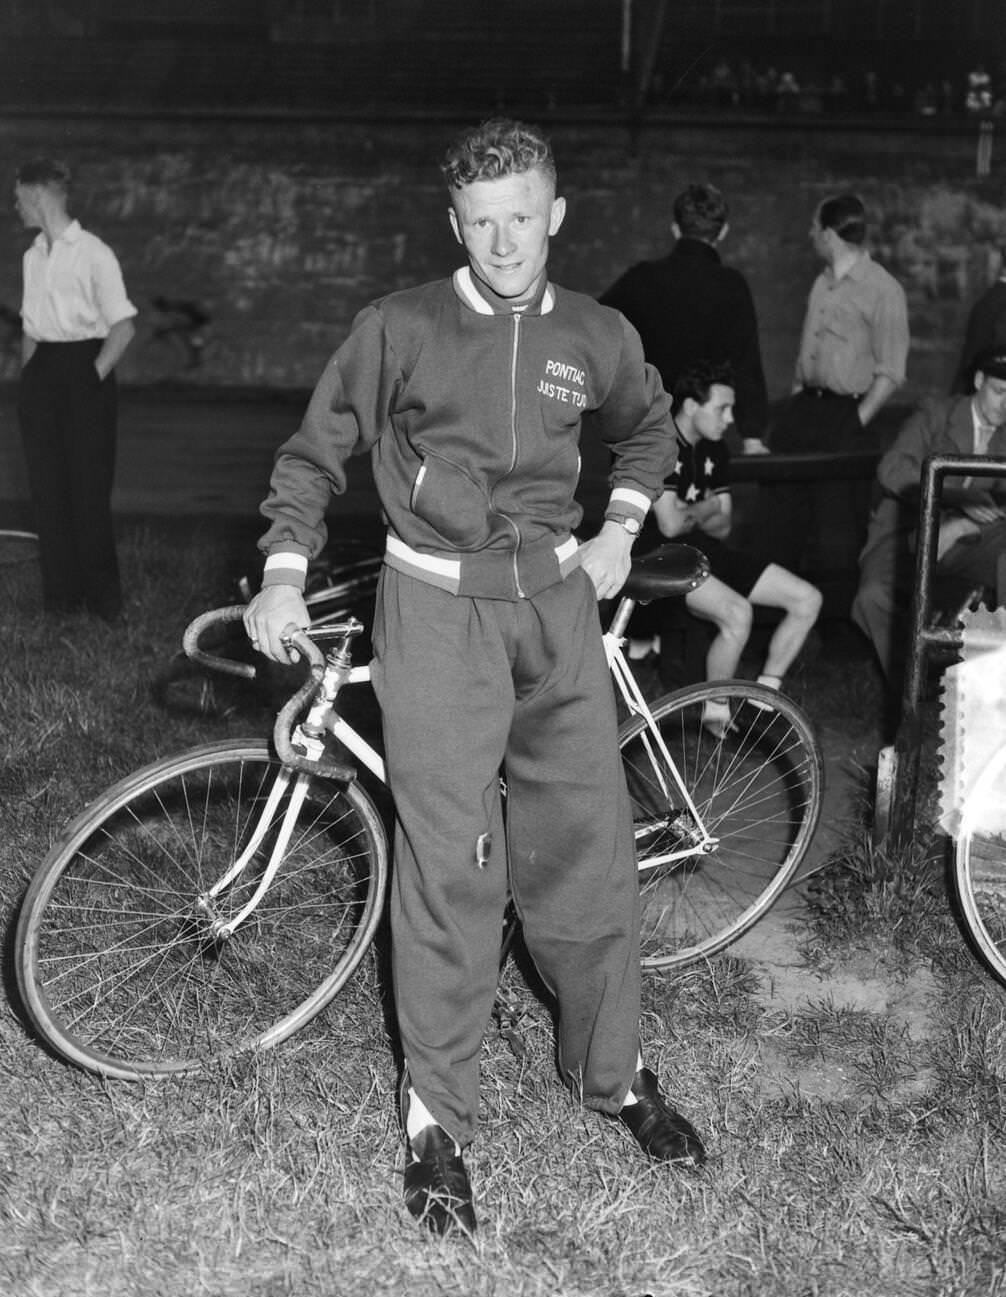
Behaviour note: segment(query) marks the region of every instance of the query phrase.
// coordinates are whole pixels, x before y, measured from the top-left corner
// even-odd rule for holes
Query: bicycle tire
[[[1006,779],[1006,749],[1006,745],[997,751],[982,771],[964,802],[954,853],[954,882],[961,915],[969,938],[980,957],[999,982],[1006,984],[1006,815],[1003,810]]]
[[[226,941],[214,937],[196,899],[224,872],[255,826],[259,810],[281,766],[264,741],[227,739],[155,762],[109,788],[66,827],[26,891],[16,935],[17,977],[25,1006],[40,1035],[60,1056],[92,1072],[125,1079],[191,1074],[224,1057],[274,1046],[292,1035],[330,1003],[362,960],[381,918],[388,873],[385,829],[368,795],[361,787],[312,778],[281,865],[259,906]],[[279,816],[275,816],[245,875],[213,902],[225,918],[248,898],[269,856]]]
[[[784,694],[741,680],[697,684],[661,697],[651,708],[655,722],[703,823],[717,842],[708,852],[687,850],[694,840],[695,820],[666,770],[666,758],[655,749],[644,719],[637,716],[622,724],[619,740],[632,809],[640,882],[641,917],[640,958],[645,969],[682,966],[721,951],[765,914],[794,875],[816,829],[823,797],[823,762],[817,741],[802,711]],[[719,739],[702,725],[703,705],[712,700],[727,700],[733,717],[729,731]],[[673,853],[682,858],[661,861]]]
[[[37,534],[31,531],[14,529],[0,529],[0,567],[13,566],[36,561],[39,554],[39,539]]]

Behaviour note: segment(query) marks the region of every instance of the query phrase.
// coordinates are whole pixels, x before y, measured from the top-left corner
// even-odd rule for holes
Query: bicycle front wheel
[[[218,1058],[275,1045],[290,1036],[328,1004],[358,966],[380,920],[387,877],[387,841],[379,815],[362,787],[288,775],[262,739],[229,739],[154,763],[110,788],[69,825],[43,863],[26,893],[17,931],[17,974],[24,1002],[40,1034],[60,1055],[90,1071],[127,1079],[195,1072]],[[279,841],[280,865],[261,901],[228,937],[220,927],[247,905]],[[212,893],[236,860],[245,860],[241,873]],[[298,778],[307,791],[299,811],[291,801]],[[290,839],[282,846],[284,815]]]
[[[1006,746],[996,753],[980,775],[965,800],[955,847],[955,888],[968,934],[980,956],[998,980],[1006,984],[1006,808]]]
[[[661,743],[643,718],[635,717],[621,726],[619,740],[633,814],[641,898],[641,957],[644,967],[667,968],[710,956],[737,938],[770,908],[794,874],[810,842],[820,814],[823,786],[823,764],[817,741],[801,710],[782,693],[736,679],[693,686],[663,697],[651,708]],[[717,737],[703,720],[707,702],[726,701],[732,715],[728,730]],[[668,757],[680,775],[689,798],[682,794],[668,764]]]

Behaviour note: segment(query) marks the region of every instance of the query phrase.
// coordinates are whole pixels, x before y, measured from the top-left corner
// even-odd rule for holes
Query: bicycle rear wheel
[[[699,849],[696,822],[644,720],[637,717],[622,725],[619,739],[633,813],[641,898],[641,959],[644,967],[667,968],[710,956],[737,938],[770,908],[794,874],[811,839],[820,814],[824,767],[816,739],[800,709],[782,693],[742,681],[724,681],[690,687],[661,698],[651,709],[663,742],[689,793],[699,820],[713,839],[708,850]],[[703,706],[712,699],[728,701],[733,721],[727,733],[718,738],[703,725]]]
[[[251,840],[282,767],[263,741],[229,739],[154,763],[110,788],[69,825],[44,861],[25,895],[16,938],[17,975],[24,1001],[40,1034],[59,1054],[89,1071],[129,1079],[194,1072],[221,1057],[273,1046],[293,1034],[331,1001],[359,964],[380,920],[387,877],[387,851],[384,828],[367,794],[358,786],[311,779],[278,871],[257,907],[226,940],[215,935],[204,896]],[[277,839],[288,787],[241,875],[212,900],[212,915],[226,921],[251,898]]]
[[[955,847],[955,888],[967,932],[979,955],[999,981],[1006,984],[1006,746],[997,751],[966,797]]]

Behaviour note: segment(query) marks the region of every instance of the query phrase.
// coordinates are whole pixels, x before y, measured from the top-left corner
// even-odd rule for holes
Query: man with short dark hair
[[[658,368],[666,391],[671,392],[681,372],[698,361],[728,361],[735,375],[736,425],[745,450],[762,450],[768,406],[754,301],[743,273],[722,263],[718,249],[729,231],[727,202],[717,187],[707,184],[691,184],[674,199],[671,229],[676,241],[667,255],[632,266],[601,296],[600,301],[621,311],[639,332],[647,360]]]
[[[520,918],[527,948],[558,1005],[558,1057],[563,1078],[586,1106],[620,1118],[651,1157],[697,1165],[705,1155],[692,1126],[666,1103],[639,1053],[639,902],[631,817],[618,747],[614,698],[600,634],[597,599],[616,595],[629,572],[631,543],[660,486],[666,462],[669,402],[632,329],[619,314],[548,282],[548,247],[566,215],[549,144],[536,130],[503,118],[462,134],[445,158],[450,225],[468,260],[450,279],[391,294],[364,309],[318,383],[300,431],[280,449],[266,504],[265,576],[244,620],[254,646],[285,663],[284,630],[310,622],[301,594],[308,557],[321,550],[329,495],[345,489],[345,462],[352,452],[369,450],[388,533],[373,634],[373,681],[383,715],[389,781],[397,817],[391,910],[393,983],[405,1064],[400,1104],[408,1146],[404,1193],[409,1210],[437,1233],[476,1227],[462,1148],[474,1138],[479,1106],[479,1057],[496,990],[504,908],[509,894]],[[613,457],[612,489],[602,531],[580,546],[572,533],[582,515],[576,500],[582,415],[589,412]],[[500,797],[500,767],[507,779],[506,824]]]
[[[871,518],[867,541],[860,559],[860,580],[851,616],[872,642],[895,702],[900,693],[907,650],[906,627],[915,570],[914,547],[923,464],[930,455],[950,455],[1006,457],[1006,347],[991,348],[977,356],[971,396],[954,396],[928,402],[910,417],[877,468],[877,481],[883,496]],[[943,483],[935,575],[946,599],[960,600],[974,587],[997,588],[999,560],[1006,551],[1006,478],[946,476]]]
[[[729,479],[729,453],[723,439],[733,417],[733,375],[728,365],[697,364],[685,369],[674,387],[672,410],[677,440],[677,458],[661,496],[654,502],[653,517],[664,538],[683,540],[706,553],[712,576],[683,598],[688,611],[715,626],[716,634],[706,656],[706,679],[717,680],[735,678],[752,627],[753,605],[778,609],[784,614],[772,633],[758,683],[777,689],[801,650],[820,612],[821,596],[814,586],[748,547],[741,549],[727,545],[732,525],[732,501]],[[712,701],[706,704],[704,723],[713,730],[730,724],[729,706]]]
[[[769,431],[772,452],[811,452],[853,450],[863,447],[865,430],[905,379],[909,340],[905,292],[891,274],[873,260],[866,246],[867,222],[864,204],[856,194],[844,193],[822,201],[815,213],[809,230],[812,245],[825,264],[811,288],[804,319],[792,394]],[[855,481],[819,481],[809,486],[761,485],[758,510],[758,532],[766,553],[793,572],[801,572],[805,550],[811,537],[824,537],[838,567],[854,569],[868,514],[868,488]]]
[[[48,612],[90,611],[111,622],[120,615],[122,600],[110,503],[114,476],[117,422],[116,366],[134,335],[135,306],[128,299],[118,261],[110,248],[71,217],[67,209],[71,170],[56,159],[36,158],[19,167],[15,187],[16,207],[25,227],[41,231],[23,258],[22,359],[18,409],[39,541],[44,606]]]

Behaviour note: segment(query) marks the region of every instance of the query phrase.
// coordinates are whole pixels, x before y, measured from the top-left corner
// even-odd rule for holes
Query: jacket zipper
[[[513,322],[513,337],[510,382],[511,408],[510,416],[512,443],[511,463],[508,472],[512,473],[516,466],[518,453],[517,406],[517,363],[519,339],[519,329],[521,317],[518,313],[512,316]],[[515,547],[512,560],[515,587],[519,598],[526,598],[520,582],[518,560],[521,539],[518,527],[508,515],[502,514],[514,531],[515,539]]]

